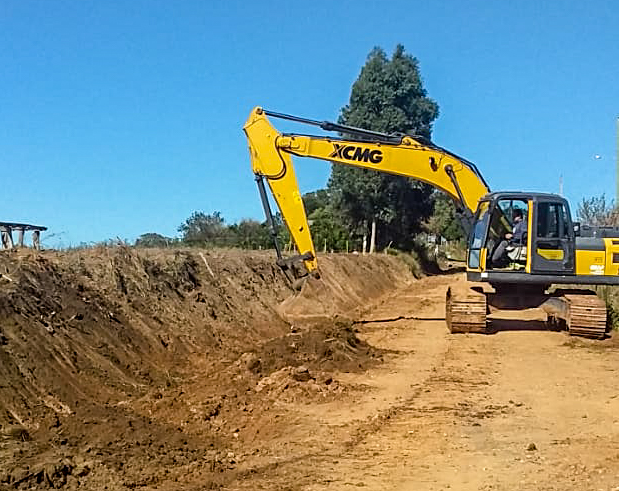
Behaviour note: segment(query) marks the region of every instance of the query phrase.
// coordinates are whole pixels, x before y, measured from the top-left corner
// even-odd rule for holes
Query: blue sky
[[[0,161],[4,185],[0,219],[48,225],[46,246],[66,246],[118,237],[132,240],[145,231],[175,236],[177,227],[194,211],[220,211],[230,223],[245,217],[262,219],[262,212],[252,176],[242,126],[253,105],[321,120],[335,120],[371,48],[381,46],[390,54],[398,42],[417,58],[428,94],[439,103],[441,113],[434,127],[433,141],[476,162],[492,189],[558,192],[560,175],[573,209],[583,196],[615,195],[616,118],[619,114],[619,5],[614,1],[395,1],[188,1],[0,0]],[[297,161],[302,191],[324,187],[331,167],[325,162]]]

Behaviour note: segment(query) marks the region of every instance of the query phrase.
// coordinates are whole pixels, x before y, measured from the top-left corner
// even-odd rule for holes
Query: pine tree
[[[417,60],[413,56],[406,54],[403,46],[398,44],[390,60],[381,48],[374,48],[370,53],[366,63],[352,88],[349,102],[341,111],[339,123],[386,133],[407,133],[430,139],[433,122],[438,115],[438,104],[428,97],[420,76]],[[377,229],[380,233],[379,245],[385,246],[391,241],[395,247],[410,248],[412,234],[420,230],[422,222],[428,218],[432,211],[432,189],[428,186],[406,178],[337,164],[332,166],[329,188],[335,200],[335,205],[343,216],[347,217],[349,231],[366,235],[371,233],[370,252],[375,249]]]

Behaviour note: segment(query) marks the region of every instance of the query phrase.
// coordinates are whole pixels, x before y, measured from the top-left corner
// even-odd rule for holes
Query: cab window
[[[562,203],[548,203],[543,202],[538,204],[537,236],[543,238],[568,238],[567,222],[567,211]]]
[[[516,222],[514,217],[520,216],[526,225],[528,217],[528,205],[527,201],[518,199],[502,199],[498,201],[491,221],[490,232],[488,238],[491,243],[489,243],[489,248],[504,239],[507,234],[512,233]]]
[[[468,263],[469,267],[475,269],[480,266],[480,251],[483,245],[484,238],[488,223],[489,215],[488,211],[489,209],[489,202],[480,202],[476,215],[475,225],[470,239]]]

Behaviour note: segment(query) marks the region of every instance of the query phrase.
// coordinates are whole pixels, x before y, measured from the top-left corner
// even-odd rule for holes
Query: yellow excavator
[[[492,192],[475,165],[469,161],[420,137],[398,134],[386,134],[324,121],[318,121],[265,110],[258,107],[253,109],[243,128],[248,141],[252,165],[268,224],[273,234],[279,265],[299,278],[310,274],[319,277],[317,258],[293,165],[293,156],[312,158],[409,177],[429,184],[441,190],[453,199],[468,240],[466,264],[467,282],[463,288],[451,288],[447,291],[446,320],[451,332],[494,332],[486,315],[497,310],[542,309],[551,327],[568,329],[569,334],[595,338],[604,338],[607,324],[605,303],[592,290],[574,288],[583,285],[619,285],[619,233],[613,229],[584,228],[572,221],[568,202],[560,195],[522,192]],[[266,180],[299,254],[285,259],[275,237],[274,222],[265,187]],[[281,133],[272,125],[269,118],[277,118],[318,127],[339,136],[327,136]]]

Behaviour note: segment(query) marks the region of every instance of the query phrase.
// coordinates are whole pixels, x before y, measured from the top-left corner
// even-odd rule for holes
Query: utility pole
[[[616,172],[617,188],[616,203],[618,203],[619,205],[619,115],[616,119]]]

